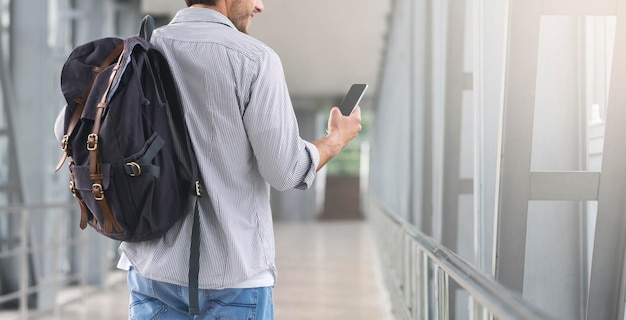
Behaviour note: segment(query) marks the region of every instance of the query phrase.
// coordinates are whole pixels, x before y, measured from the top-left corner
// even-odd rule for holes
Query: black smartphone
[[[343,115],[348,116],[354,111],[354,109],[359,103],[368,87],[368,84],[353,84],[343,99],[339,107],[340,110]]]

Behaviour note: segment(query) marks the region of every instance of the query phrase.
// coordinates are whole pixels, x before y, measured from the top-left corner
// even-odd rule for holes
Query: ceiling
[[[391,0],[322,0],[314,1],[292,0],[265,0],[264,4],[265,10],[262,14],[256,15],[251,25],[251,35],[266,43],[278,53],[282,60],[291,95],[296,98],[334,98],[342,96],[352,83],[366,83],[370,85],[369,92],[376,90],[379,68],[382,58]],[[184,0],[143,0],[143,11],[150,14],[166,14],[173,15],[177,10],[186,6]]]

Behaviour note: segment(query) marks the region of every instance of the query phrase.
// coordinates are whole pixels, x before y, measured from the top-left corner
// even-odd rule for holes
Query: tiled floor
[[[278,281],[275,291],[275,313],[278,320],[332,319],[351,320],[381,320],[392,319],[388,310],[389,305],[382,282],[373,238],[368,225],[363,222],[324,222],[311,224],[276,224]]]
[[[277,262],[279,273],[278,281],[275,291],[275,314],[277,320],[297,320],[318,319],[331,320],[335,319],[348,320],[392,320],[389,310],[389,303],[382,283],[374,240],[366,222],[356,221],[343,222],[291,223],[276,223],[275,230],[277,253]],[[43,317],[38,319],[91,320],[126,319],[128,295],[124,281],[118,281],[119,285],[113,290],[100,294],[91,295],[80,302],[70,304],[57,311],[56,315]]]

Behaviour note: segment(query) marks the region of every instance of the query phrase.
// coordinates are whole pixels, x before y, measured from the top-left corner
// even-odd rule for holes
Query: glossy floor
[[[374,239],[367,223],[362,221],[291,223],[275,223],[275,230],[279,275],[275,293],[275,312],[277,320],[305,320],[309,319],[340,320],[382,320],[393,319],[390,314],[388,298],[382,282]],[[55,314],[38,319],[96,320],[113,319],[126,319],[128,295],[124,281],[120,280],[114,289],[101,293],[92,295],[78,302],[70,304],[58,309]],[[122,278],[124,274],[120,272],[118,277]]]

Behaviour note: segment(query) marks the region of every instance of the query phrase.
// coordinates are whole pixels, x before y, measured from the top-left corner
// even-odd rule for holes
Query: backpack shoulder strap
[[[171,116],[175,127],[185,144],[191,172],[191,183],[190,190],[195,196],[193,203],[194,210],[189,261],[189,281],[188,285],[189,303],[189,311],[190,315],[199,315],[198,290],[199,284],[198,275],[199,277],[200,238],[199,205],[198,201],[202,193],[200,181],[200,175],[197,161],[185,120],[181,102],[173,74],[165,57],[159,50],[152,50],[152,54],[157,58],[158,64],[159,79],[161,80],[168,100],[176,99],[168,102],[171,112]]]

